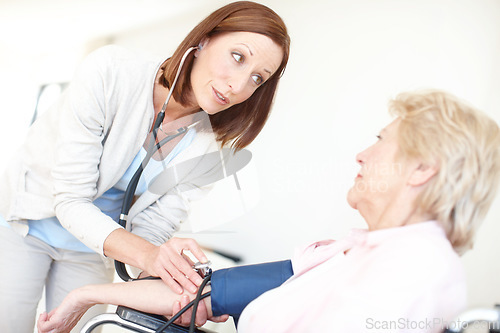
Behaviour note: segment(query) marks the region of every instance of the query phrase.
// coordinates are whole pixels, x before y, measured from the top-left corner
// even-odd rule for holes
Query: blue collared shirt
[[[46,243],[54,247],[68,250],[84,252],[94,252],[64,228],[55,216],[49,218],[38,220],[28,220],[29,228],[29,234],[40,239]],[[93,202],[102,212],[118,222],[126,187],[146,155],[146,150],[142,147],[131,164],[120,180],[111,188]],[[145,192],[150,184],[158,174],[162,172],[171,161],[181,152],[189,146],[194,139],[196,133],[195,129],[190,129],[164,160],[158,161],[151,159],[144,170],[140,178],[135,194],[139,195]],[[9,226],[5,220],[0,214],[0,225]]]

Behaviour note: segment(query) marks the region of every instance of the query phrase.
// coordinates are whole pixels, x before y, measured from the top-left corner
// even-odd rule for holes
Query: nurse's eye
[[[236,62],[241,63],[244,61],[244,56],[241,54],[236,52],[232,52],[232,55]]]
[[[253,76],[252,74],[252,79],[256,85],[261,85],[264,81],[264,80],[261,75],[255,74]]]

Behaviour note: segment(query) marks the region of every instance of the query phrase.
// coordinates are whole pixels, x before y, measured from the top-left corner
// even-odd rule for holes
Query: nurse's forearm
[[[108,257],[112,258],[143,270],[148,270],[147,266],[148,260],[157,249],[157,247],[144,239],[123,229],[116,229],[107,237],[104,243],[104,254]]]

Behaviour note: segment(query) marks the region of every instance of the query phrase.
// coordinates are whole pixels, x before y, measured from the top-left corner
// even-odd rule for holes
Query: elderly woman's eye
[[[244,61],[244,56],[236,52],[233,52],[232,55],[236,62],[240,63]]]
[[[255,83],[255,84],[260,85],[262,84],[264,80],[263,80],[262,76],[261,76],[257,74],[253,75],[252,74],[252,78]]]

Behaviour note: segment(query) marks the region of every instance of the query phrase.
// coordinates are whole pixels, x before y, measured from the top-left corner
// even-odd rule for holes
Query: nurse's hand
[[[183,253],[187,251],[191,252],[199,262],[206,263],[208,260],[201,248],[194,239],[182,238],[173,238],[155,249],[146,266],[146,271],[153,276],[158,276],[175,292],[179,294],[183,293],[183,288],[192,293],[196,293],[197,287],[201,284],[203,280],[199,274],[192,268],[193,262]]]

